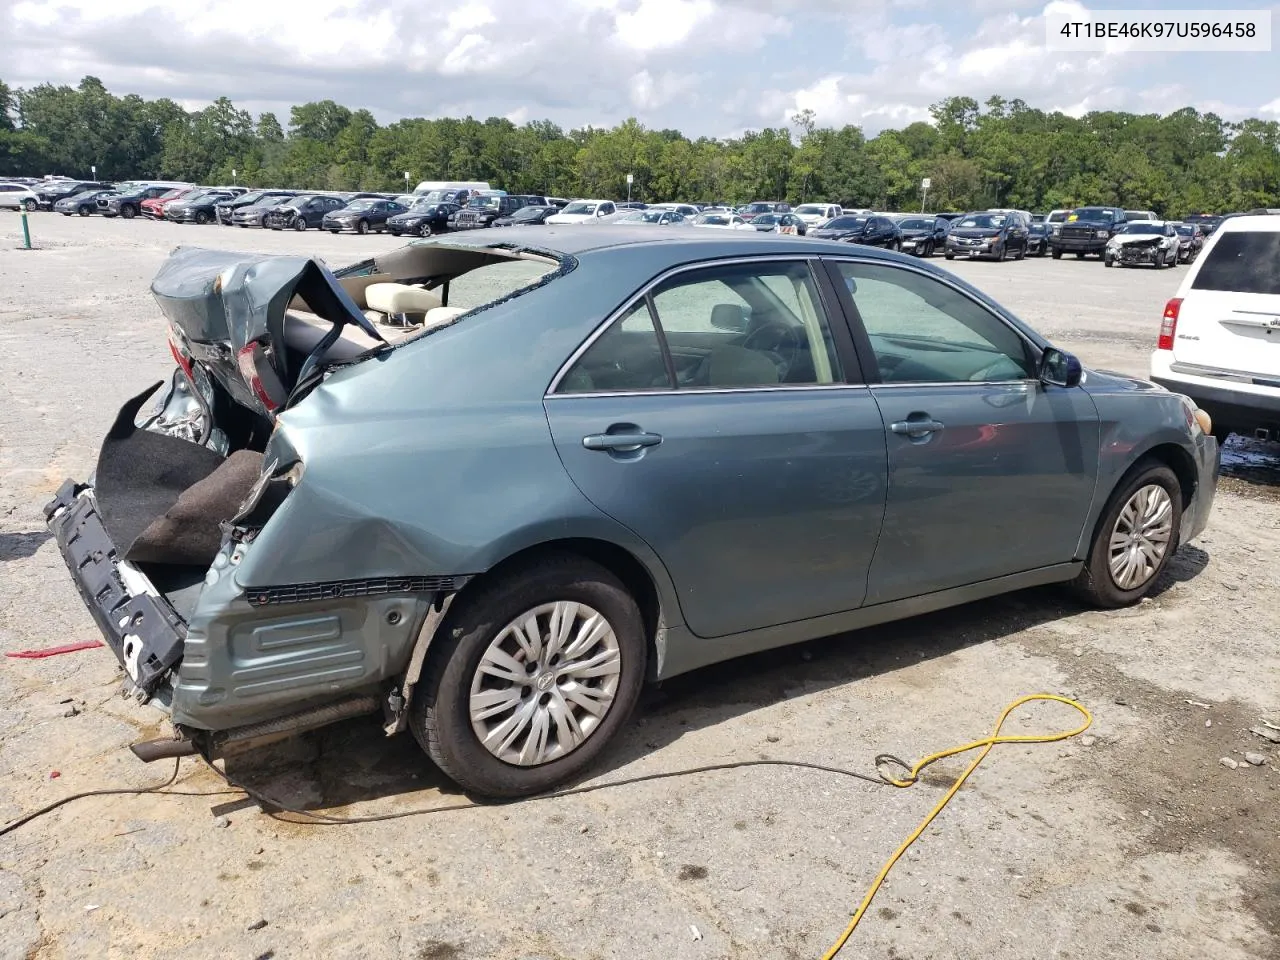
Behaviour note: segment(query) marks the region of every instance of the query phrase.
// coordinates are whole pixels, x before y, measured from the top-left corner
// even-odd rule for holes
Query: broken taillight
[[[1158,350],[1173,350],[1177,324],[1182,298],[1171,298],[1166,304],[1162,318],[1157,347]]]
[[[260,341],[252,341],[237,352],[237,366],[244,381],[269,414],[273,414],[282,406],[285,399],[283,385],[269,361],[265,345]]]
[[[169,333],[169,345],[174,359],[187,377],[188,381],[194,384],[194,377],[191,357],[172,329]]]

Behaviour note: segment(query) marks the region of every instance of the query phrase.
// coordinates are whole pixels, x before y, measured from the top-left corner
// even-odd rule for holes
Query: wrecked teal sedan
[[[566,226],[515,239],[504,231],[420,241],[341,271],[307,258],[179,249],[153,281],[177,366],[169,383],[150,386],[118,413],[89,482],[66,482],[45,512],[84,601],[125,670],[127,691],[169,709],[176,738],[134,745],[144,759],[199,751],[212,758],[359,714],[380,713],[388,735],[409,729],[440,768],[470,792],[500,798],[541,792],[582,773],[625,725],[644,684],[725,659],[1041,584],[1063,581],[1103,608],[1133,604],[1154,587],[1175,550],[1205,529],[1214,495],[1219,454],[1208,417],[1185,398],[1145,382],[1087,370],[976,289],[925,262],[876,249],[766,234]]]

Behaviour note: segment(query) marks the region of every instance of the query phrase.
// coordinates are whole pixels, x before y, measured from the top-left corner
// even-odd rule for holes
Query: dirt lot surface
[[[1280,748],[1249,732],[1264,716],[1279,725],[1280,450],[1232,442],[1209,531],[1177,556],[1156,596],[1129,611],[1086,612],[1056,589],[1035,590],[705,670],[654,689],[593,782],[720,761],[774,756],[869,769],[881,750],[910,758],[984,734],[1005,703],[1026,692],[1051,691],[1077,695],[1097,717],[1090,735],[1052,746],[998,748],[892,876],[845,953],[868,958],[1259,960],[1280,956]],[[414,960],[804,958],[821,955],[883,861],[941,794],[952,760],[910,791],[788,768],[757,768],[646,783],[574,797],[360,825],[298,827],[229,796],[103,797],[76,802],[0,839],[0,958],[346,958]],[[118,404],[168,372],[171,362],[148,282],[176,243],[318,254],[337,266],[398,244],[393,238],[299,234],[33,215],[37,252],[17,252],[17,217],[3,213],[0,235],[0,650],[40,648],[97,637],[39,513],[64,476],[85,477]],[[142,766],[125,747],[163,732],[159,713],[118,698],[119,671],[107,650],[92,650],[41,660],[0,660],[0,822],[75,791],[163,781],[172,765]],[[1143,375],[1163,304],[1185,270],[1104,270],[1098,261],[957,262],[954,267],[1092,366]],[[369,721],[315,733],[234,770],[272,797],[341,815],[368,815],[461,801],[406,736],[389,740]],[[181,761],[177,789],[209,792],[223,785],[194,759]],[[1073,725],[1066,708],[1039,706],[1014,730]]]

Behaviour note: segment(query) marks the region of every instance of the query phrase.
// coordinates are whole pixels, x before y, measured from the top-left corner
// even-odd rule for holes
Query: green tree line
[[[823,200],[882,209],[919,209],[921,178],[930,178],[929,209],[966,209],[1001,206],[1038,210],[1092,203],[1156,210],[1168,216],[1275,206],[1280,195],[1280,123],[1256,119],[1233,122],[1188,107],[1163,116],[1099,110],[1078,118],[1032,108],[1020,99],[949,97],[930,107],[931,120],[866,137],[858,126],[824,127],[810,110],[796,115],[788,127],[753,130],[733,139],[690,138],[675,129],[650,130],[632,117],[611,128],[566,129],[544,119],[518,125],[504,118],[411,118],[381,126],[367,109],[353,110],[329,100],[294,106],[285,126],[271,112],[254,117],[223,96],[199,111],[187,111],[171,100],[114,95],[95,77],[85,77],[76,87],[45,84],[18,90],[0,81],[0,176],[58,174],[119,180],[161,178],[207,183],[240,184],[334,190],[396,190],[422,179],[488,181],[507,190],[565,196],[625,196],[630,172],[633,199],[747,202],[754,199]]]

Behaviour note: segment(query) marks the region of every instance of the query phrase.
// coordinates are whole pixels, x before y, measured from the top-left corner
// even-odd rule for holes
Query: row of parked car
[[[898,250],[923,257],[1017,259],[1027,256],[1098,256],[1107,267],[1144,263],[1159,267],[1192,262],[1223,217],[1199,213],[1178,222],[1160,220],[1155,212],[1094,205],[1039,214],[1014,209],[910,214],[846,208],[834,203],[805,203],[794,207],[783,201],[758,201],[745,205],[623,202],[606,199],[569,199],[530,194],[508,194],[483,182],[421,182],[413,193],[317,192],[149,181],[116,184],[58,178],[0,183],[0,204],[82,216],[162,219],[174,222],[277,229],[426,236],[451,230],[572,223],[626,223],[739,230],[813,236]]]

